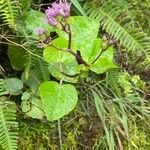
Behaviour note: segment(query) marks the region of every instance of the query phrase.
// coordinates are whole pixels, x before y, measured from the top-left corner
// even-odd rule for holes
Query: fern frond
[[[50,76],[50,73],[48,69],[48,63],[41,59],[41,58],[34,56],[31,54],[27,54],[27,61],[25,67],[26,65],[25,70],[25,76],[27,80],[28,78],[28,77],[31,71],[32,71],[33,74],[36,74],[36,81],[37,79],[39,83],[41,83],[45,81],[48,81]],[[37,49],[36,52],[37,55],[40,56],[41,56],[41,53],[39,49]]]
[[[111,71],[107,72],[106,81],[106,83],[117,96],[120,97],[121,95],[121,91],[119,79],[120,75],[120,72],[117,70],[109,70]]]
[[[4,100],[3,101],[1,97],[0,100],[0,144],[4,150],[16,150],[18,146],[17,145],[17,141],[18,131],[17,133],[18,127],[18,123],[16,121],[16,114],[15,116],[16,111],[16,107],[15,103],[10,101]]]
[[[150,54],[148,55],[147,56],[143,62],[138,65],[138,67],[140,70],[144,70],[148,72],[150,72]]]
[[[130,21],[131,19],[127,16],[125,16],[121,9],[115,5],[109,0],[109,1],[100,6],[94,1],[93,3],[89,2],[86,2],[84,6],[84,8],[89,16],[90,17],[99,20],[103,29],[104,30],[111,35],[125,47],[130,51],[137,53],[139,51],[146,53],[150,51],[150,47],[148,44],[150,41],[150,40],[145,33],[143,33],[141,29],[131,29],[130,25]]]
[[[38,76],[38,78],[41,82],[48,81],[50,77],[50,74],[48,68],[48,63],[43,60],[39,59],[41,58],[36,58],[34,69],[34,73],[35,71]]]
[[[5,23],[9,25],[9,27],[14,28],[15,28],[16,19],[18,15],[19,5],[18,6],[17,1],[13,0],[1,0],[0,3],[0,17],[2,17],[2,18]]]
[[[27,60],[26,61],[24,73],[25,73],[25,78],[28,79],[29,77],[29,73],[33,66],[34,66],[35,63],[34,60],[35,62],[34,57],[32,54],[28,53],[26,56]]]

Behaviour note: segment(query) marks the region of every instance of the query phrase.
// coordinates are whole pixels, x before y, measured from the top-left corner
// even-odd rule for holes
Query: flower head
[[[59,2],[54,2],[52,5],[52,7],[47,7],[49,8],[45,10],[46,18],[46,22],[54,26],[57,26],[58,24],[57,16],[58,17],[60,15],[64,17],[69,17],[70,15],[70,4],[65,0],[64,1],[60,0]]]

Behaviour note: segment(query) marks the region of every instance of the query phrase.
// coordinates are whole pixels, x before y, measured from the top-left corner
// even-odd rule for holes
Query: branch
[[[32,55],[37,57],[45,61],[42,57],[36,54],[35,54],[22,45],[10,40],[4,36],[2,35],[0,35],[0,38],[5,39],[8,43],[6,44],[11,45],[9,44],[13,45],[18,46],[22,48]],[[2,42],[0,41],[0,43],[4,43]]]

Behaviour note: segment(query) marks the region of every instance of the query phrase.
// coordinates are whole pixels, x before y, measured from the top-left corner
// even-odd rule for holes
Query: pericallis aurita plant
[[[45,10],[45,16],[46,14],[45,22],[54,27],[59,29],[63,31],[67,34],[68,34],[68,45],[66,49],[63,49],[56,46],[51,43],[50,43],[52,38],[49,36],[45,30],[46,29],[39,28],[37,29],[37,33],[40,37],[41,39],[41,43],[39,43],[39,47],[45,46],[43,45],[47,46],[47,45],[52,47],[58,50],[59,51],[67,52],[74,56],[78,62],[85,65],[86,66],[88,66],[88,64],[76,53],[71,49],[72,43],[72,34],[70,24],[68,23],[70,16],[70,4],[65,1],[60,1],[52,4],[51,7],[47,7],[49,8]]]
[[[49,66],[48,68],[51,75],[61,82],[51,81],[47,81],[42,83],[39,88],[39,91],[42,102],[42,108],[45,114],[49,121],[52,121],[60,118],[67,114],[73,110],[77,103],[78,97],[77,91],[74,85],[82,78],[87,78],[90,71],[100,74],[104,73],[108,70],[116,67],[113,61],[113,47],[109,46],[103,46],[103,42],[102,39],[97,37],[99,29],[100,24],[96,21],[82,16],[70,16],[70,10],[71,5],[65,0],[61,0],[53,3],[45,10],[45,16],[40,12],[33,10],[28,14],[26,21],[27,28],[37,28],[36,31],[39,40],[38,47],[43,49],[43,59],[47,62]],[[36,26],[32,19],[36,17],[37,25],[39,22],[39,26]],[[50,33],[55,33],[56,37],[55,37]],[[40,21],[43,20],[43,22]]]

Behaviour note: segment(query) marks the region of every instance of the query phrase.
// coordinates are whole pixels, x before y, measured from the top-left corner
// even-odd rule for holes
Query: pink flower
[[[59,12],[62,16],[66,17],[70,16],[70,4],[65,1],[64,2],[60,1],[60,6],[61,8]]]
[[[57,26],[58,22],[57,20],[57,16],[61,15],[61,16],[65,17],[69,17],[70,15],[70,4],[65,0],[64,1],[60,0],[59,4],[58,2],[54,2],[52,5],[52,7],[47,7],[49,8],[45,10],[46,18],[46,22],[54,26]]]
[[[57,17],[59,13],[58,7],[57,9],[56,9],[52,7],[53,8],[48,7],[48,9],[46,9],[45,13],[47,18],[48,17]]]
[[[56,14],[58,14],[56,16],[60,15],[59,14],[59,10],[60,12],[61,7],[59,3],[54,2],[52,5],[52,8],[55,13]]]
[[[47,32],[42,28],[38,28],[37,30],[36,28],[36,33],[40,36],[41,36]]]
[[[54,26],[57,26],[58,22],[56,19],[57,18],[52,17],[48,17],[45,19],[45,23],[46,22]]]

